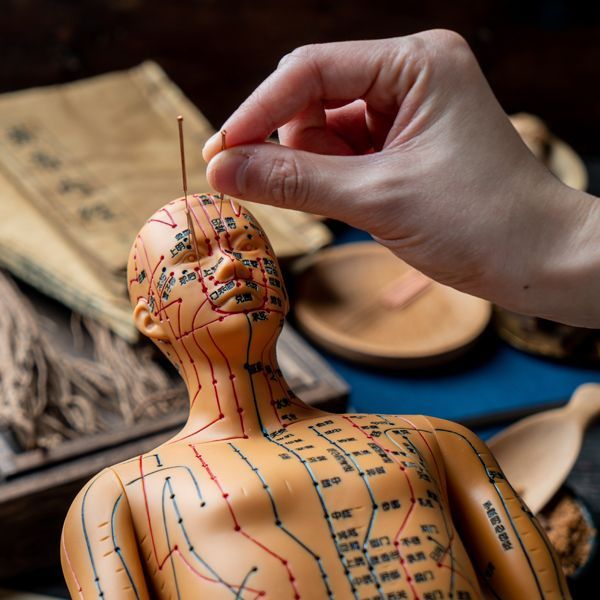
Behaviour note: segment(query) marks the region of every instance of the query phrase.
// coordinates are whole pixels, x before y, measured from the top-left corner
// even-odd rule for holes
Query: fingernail
[[[244,194],[245,182],[245,172],[249,160],[247,155],[238,153],[234,151],[225,151],[220,153],[211,160],[207,169],[207,176],[210,184],[217,190],[222,193],[238,197]]]

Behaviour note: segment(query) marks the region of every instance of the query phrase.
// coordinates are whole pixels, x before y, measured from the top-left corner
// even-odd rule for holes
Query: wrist
[[[600,202],[593,196],[568,187],[552,177],[551,181],[544,182],[540,203],[536,202],[532,211],[523,222],[529,224],[522,233],[526,240],[524,247],[527,251],[519,258],[523,268],[514,284],[514,310],[568,324],[586,327],[600,327]]]

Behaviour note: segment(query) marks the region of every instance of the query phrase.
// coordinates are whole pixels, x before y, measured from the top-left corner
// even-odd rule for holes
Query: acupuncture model
[[[65,522],[61,544],[62,567],[73,599],[239,599],[472,600],[483,598],[479,577],[500,599],[557,599],[570,597],[561,570],[540,525],[507,482],[485,444],[461,425],[425,416],[330,414],[305,405],[290,389],[277,365],[276,344],[289,305],[277,261],[264,231],[244,206],[207,194],[172,201],[149,219],[135,240],[128,262],[129,290],[138,330],[152,339],[175,366],[188,387],[190,410],[188,421],[176,436],[153,450],[104,470],[88,483],[74,500]]]

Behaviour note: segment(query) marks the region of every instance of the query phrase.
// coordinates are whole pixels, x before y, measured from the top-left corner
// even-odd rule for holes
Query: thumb
[[[353,214],[358,213],[357,206],[368,177],[364,177],[366,156],[332,156],[315,154],[271,143],[261,143],[234,147],[218,153],[209,163],[206,171],[209,184],[219,192],[249,201],[310,212],[350,222]]]

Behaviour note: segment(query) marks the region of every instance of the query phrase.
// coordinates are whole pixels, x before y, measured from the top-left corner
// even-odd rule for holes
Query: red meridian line
[[[205,357],[209,365],[210,370],[211,374],[211,380],[217,404],[218,412],[219,416],[223,414],[220,402],[219,393],[218,394],[217,383],[215,377],[213,364],[207,354],[197,341],[195,335],[192,335],[192,339],[195,344]]]
[[[180,299],[181,301],[179,302],[177,314],[178,326],[178,334],[180,338],[181,336],[181,306],[183,301],[184,300]],[[174,337],[177,339],[177,336]]]
[[[148,223],[152,222],[156,222],[170,227],[172,228],[176,227],[176,224],[174,224],[158,219],[151,219],[147,221],[149,222]]]
[[[193,217],[200,229],[204,237],[205,242],[207,245],[207,255],[211,257],[213,253],[212,246],[208,237],[202,226],[194,209],[192,204],[190,202],[189,207]],[[202,206],[202,202],[197,195],[192,196],[197,199],[199,204]],[[194,234],[190,231],[190,235]]]
[[[179,354],[172,343],[168,341],[163,342],[168,345],[176,356],[182,370],[183,375],[186,375],[186,370],[182,360]],[[166,320],[172,332],[174,338],[179,341],[172,325],[171,321],[167,314]],[[183,348],[187,353],[187,349],[185,346],[182,341]],[[162,324],[163,320],[161,317],[160,321]],[[193,361],[192,362],[192,366],[195,368]],[[198,385],[200,382],[197,376]]]
[[[179,340],[187,355],[190,363],[194,372],[197,388],[196,392],[190,401],[190,410],[194,406],[196,399],[202,388],[200,379],[196,364],[191,355],[185,343],[185,339],[179,339]],[[176,338],[177,337],[169,321],[169,325],[170,325],[173,332],[173,336]]]
[[[183,555],[182,555],[177,546],[175,546],[170,550],[162,561],[159,561],[156,549],[151,522],[145,483],[145,478],[142,464],[144,456],[140,455],[139,462],[140,473],[145,504],[150,534],[154,551],[155,557],[159,570],[161,570],[166,562],[173,553],[176,553],[197,576],[212,582],[221,583],[217,580],[205,576],[195,570],[187,561]],[[234,585],[223,582],[222,585],[228,585],[233,588],[237,587],[239,589],[241,586]],[[258,590],[252,589],[253,592]]]
[[[229,372],[229,377],[231,384],[232,390],[234,395],[234,399],[238,413],[243,436],[246,436],[245,425],[236,389],[233,377],[231,376],[233,375],[229,361],[224,353],[215,341],[211,333],[209,328],[207,326],[206,330],[211,341],[217,350],[221,355],[225,361]]]
[[[187,439],[203,431],[211,426],[218,421],[221,420],[219,416],[207,424],[196,430],[182,437],[176,439],[168,443],[167,445],[170,445]]]
[[[205,206],[202,202],[199,202],[201,208],[204,213],[207,220],[210,225],[211,229],[212,229],[215,236],[215,240],[220,250],[223,251],[223,249],[220,242],[220,237],[211,220],[207,210]],[[214,196],[213,199],[213,204],[212,204],[214,207]],[[219,218],[220,220],[220,215]]]
[[[434,462],[438,478],[439,486],[442,482],[440,469],[435,455],[426,438],[414,423],[410,419],[403,417],[399,416],[398,418],[410,424],[414,429],[426,446]]]
[[[160,571],[168,559],[173,555],[178,556],[189,570],[196,576],[211,583],[215,583],[231,587],[229,588],[241,590],[241,586],[236,584],[231,584],[223,580],[221,581],[203,574],[198,571],[191,565],[177,546],[174,546],[166,556],[159,567]],[[253,588],[246,587],[246,589],[252,592],[260,592]]]
[[[229,499],[229,494],[225,492],[219,481],[217,476],[213,472],[203,458],[201,454],[197,452],[196,448],[192,446],[195,455],[200,461],[212,480],[218,488],[226,502],[229,511],[235,526],[235,530],[258,546],[270,555],[279,560],[286,570],[288,574],[288,578],[295,593],[295,598],[301,598],[296,585],[296,579],[293,574],[289,565],[288,561],[243,530],[238,521]]]
[[[446,568],[454,572],[461,577],[470,585],[472,589],[475,589],[472,581],[465,575],[460,571],[454,567],[449,566],[444,564],[438,563],[437,566],[440,567]]]
[[[269,391],[270,401],[272,407],[280,426],[285,427],[287,426],[281,421],[278,410],[275,406],[273,393],[269,377],[263,367],[262,373],[266,383]],[[261,353],[261,360],[264,366],[264,357],[266,350],[271,342],[275,336],[279,332],[277,328],[270,337],[264,347]],[[280,387],[283,392],[283,388],[281,385],[278,381]]]
[[[82,587],[73,568],[69,555],[66,548],[64,537],[62,537],[61,542],[63,550],[70,572],[73,577],[78,589],[79,597],[83,599],[84,597],[82,591]]]
[[[165,310],[174,304],[181,304],[182,300],[179,298],[162,307],[155,313],[157,317],[162,311],[164,311]]]
[[[163,292],[167,285],[171,277],[173,277],[173,273],[171,273],[167,276],[165,273],[165,280],[160,290],[159,290],[157,286],[158,306],[159,307],[160,307],[157,314],[162,310],[163,302]],[[161,259],[162,260],[164,259],[164,255]],[[173,333],[175,335],[174,330]]]
[[[227,313],[222,317],[218,317],[215,319],[198,326],[183,334],[182,334],[180,338],[176,338],[178,342],[182,338],[193,334],[196,332],[209,326],[209,325],[219,321],[223,318],[225,318],[228,316],[232,316],[244,313]]]
[[[265,293],[263,300],[263,304],[261,308],[264,308],[265,304],[267,303],[269,291],[268,279],[265,268],[264,267],[264,263],[262,259],[259,262],[260,266],[260,270],[263,276],[263,278]],[[256,282],[258,285],[262,285],[260,283]]]
[[[173,334],[174,337],[179,340],[185,352],[197,375],[197,372],[195,368],[195,362],[185,344],[185,340],[177,338],[177,334],[175,332],[172,327],[171,327]],[[198,377],[197,376],[197,381],[198,385],[200,383]]]
[[[150,515],[147,493],[146,490],[145,479],[143,471],[143,455],[139,455],[139,468],[141,480],[145,506],[147,517],[150,535],[152,543],[155,559],[160,570],[160,564],[158,558],[153,532]]]
[[[205,444],[209,442],[212,443],[227,441],[231,440],[248,439],[244,437],[239,435],[235,435],[237,436],[231,436],[223,438],[213,439],[201,442],[195,442],[189,443],[190,447],[194,446],[195,448],[195,444],[203,443]]]
[[[432,449],[429,444],[426,438],[414,423],[410,419],[400,416],[396,417],[410,424],[413,429],[419,436],[426,446],[434,462],[438,478],[438,483],[436,486],[441,493],[441,475],[438,463]],[[449,536],[448,544],[438,562],[440,563],[446,555],[451,549],[453,541],[455,535],[455,531],[452,523],[450,521],[449,527],[451,528],[451,532]],[[454,562],[454,558],[450,556],[451,561]],[[457,571],[452,565],[450,568]],[[444,520],[446,523],[446,519],[444,516]],[[442,506],[442,513],[444,510]]]
[[[136,236],[133,247],[133,252],[134,258],[133,262],[136,275],[136,280],[138,275],[137,260],[137,254],[138,250],[137,245],[137,240],[139,236]]]
[[[266,305],[268,301],[268,296],[269,288],[265,274],[264,268],[261,260],[261,270],[264,283],[260,283],[254,279],[254,273],[250,271],[249,281],[253,281],[256,285],[265,289],[264,295],[260,306],[251,310],[255,311],[264,309],[277,314],[283,314],[283,311],[272,309],[266,309]],[[206,299],[210,304],[212,310],[218,314],[224,315],[239,314],[238,312],[226,311],[217,307],[217,304],[212,301],[207,293],[207,287],[204,282],[204,276],[200,268],[199,273],[200,278],[198,282],[202,285]],[[235,281],[237,282],[246,278],[238,278],[237,275],[234,263],[234,274],[231,278],[219,283],[221,287]],[[225,254],[233,263],[234,259]],[[220,248],[222,253],[224,251]]]
[[[447,546],[445,548],[440,558],[439,557],[438,562],[439,564],[443,560],[450,549],[451,547],[454,535],[454,531],[449,538],[449,542]]]
[[[208,298],[205,298],[205,299],[200,305],[197,309],[193,316],[191,324],[192,328],[192,332],[194,327],[194,323],[200,311],[201,310],[208,300]],[[183,337],[180,332],[180,337],[178,338],[179,340],[182,336]]]
[[[155,222],[166,225],[172,228],[178,227],[174,220],[172,215],[171,214],[166,208],[162,208],[159,212],[164,212],[167,216],[169,220],[169,222],[161,220],[162,219],[155,219],[153,218],[148,220],[148,223],[153,222]]]
[[[152,286],[154,278],[155,273],[158,268],[163,260],[164,260],[164,256],[161,257],[157,263],[156,267],[152,270],[148,254],[142,237],[138,236],[138,238],[142,246],[146,260],[147,268],[150,273],[151,273],[148,284],[148,290],[150,294],[152,291]]]
[[[194,362],[193,366],[196,377],[198,384],[197,390],[193,396],[190,401],[190,409],[194,407],[195,403],[200,392],[202,387],[200,384],[199,376]]]
[[[225,285],[233,281],[237,282],[238,281],[250,281],[257,285],[257,286],[265,289],[265,295],[268,296],[269,290],[273,290],[277,289],[269,286],[268,283],[262,283],[252,278],[246,280],[246,278],[235,277],[231,277],[231,278],[219,283],[218,287]],[[263,307],[265,302],[263,298]],[[259,309],[254,309],[257,310]],[[283,311],[278,311],[281,312]]]
[[[239,217],[241,214],[242,210],[242,206],[240,205],[238,205],[239,209],[240,210],[236,211],[234,202],[233,201],[230,197],[229,200],[229,202],[233,213],[234,213],[236,217]]]
[[[213,224],[206,208],[202,203],[200,203],[201,207],[205,214],[206,219],[208,220],[215,235],[215,239],[220,250],[222,255],[224,254],[230,261],[233,265],[234,273],[233,279],[237,279],[236,274],[236,262],[234,258],[225,252],[221,244],[221,237],[219,233]],[[225,235],[228,245],[230,251],[232,248],[229,234],[225,226],[222,221],[221,211],[222,210],[222,201],[220,205],[221,210],[219,211],[217,211],[219,219],[221,223],[225,229]],[[213,207],[214,205],[215,199],[212,195],[213,201]]]
[[[418,595],[412,583],[412,579],[408,570],[404,563],[404,560],[400,551],[398,539],[406,525],[413,511],[416,501],[414,493],[414,489],[405,468],[399,463],[391,453],[391,449],[386,448],[374,440],[373,436],[364,431],[361,426],[353,422],[351,418],[346,415],[342,415],[344,419],[349,422],[369,439],[378,447],[388,454],[390,458],[395,464],[399,466],[406,479],[410,492],[410,497],[411,504],[398,530],[393,539],[394,545],[398,551],[400,564],[405,573],[405,577],[412,591],[415,600],[418,600]]]

